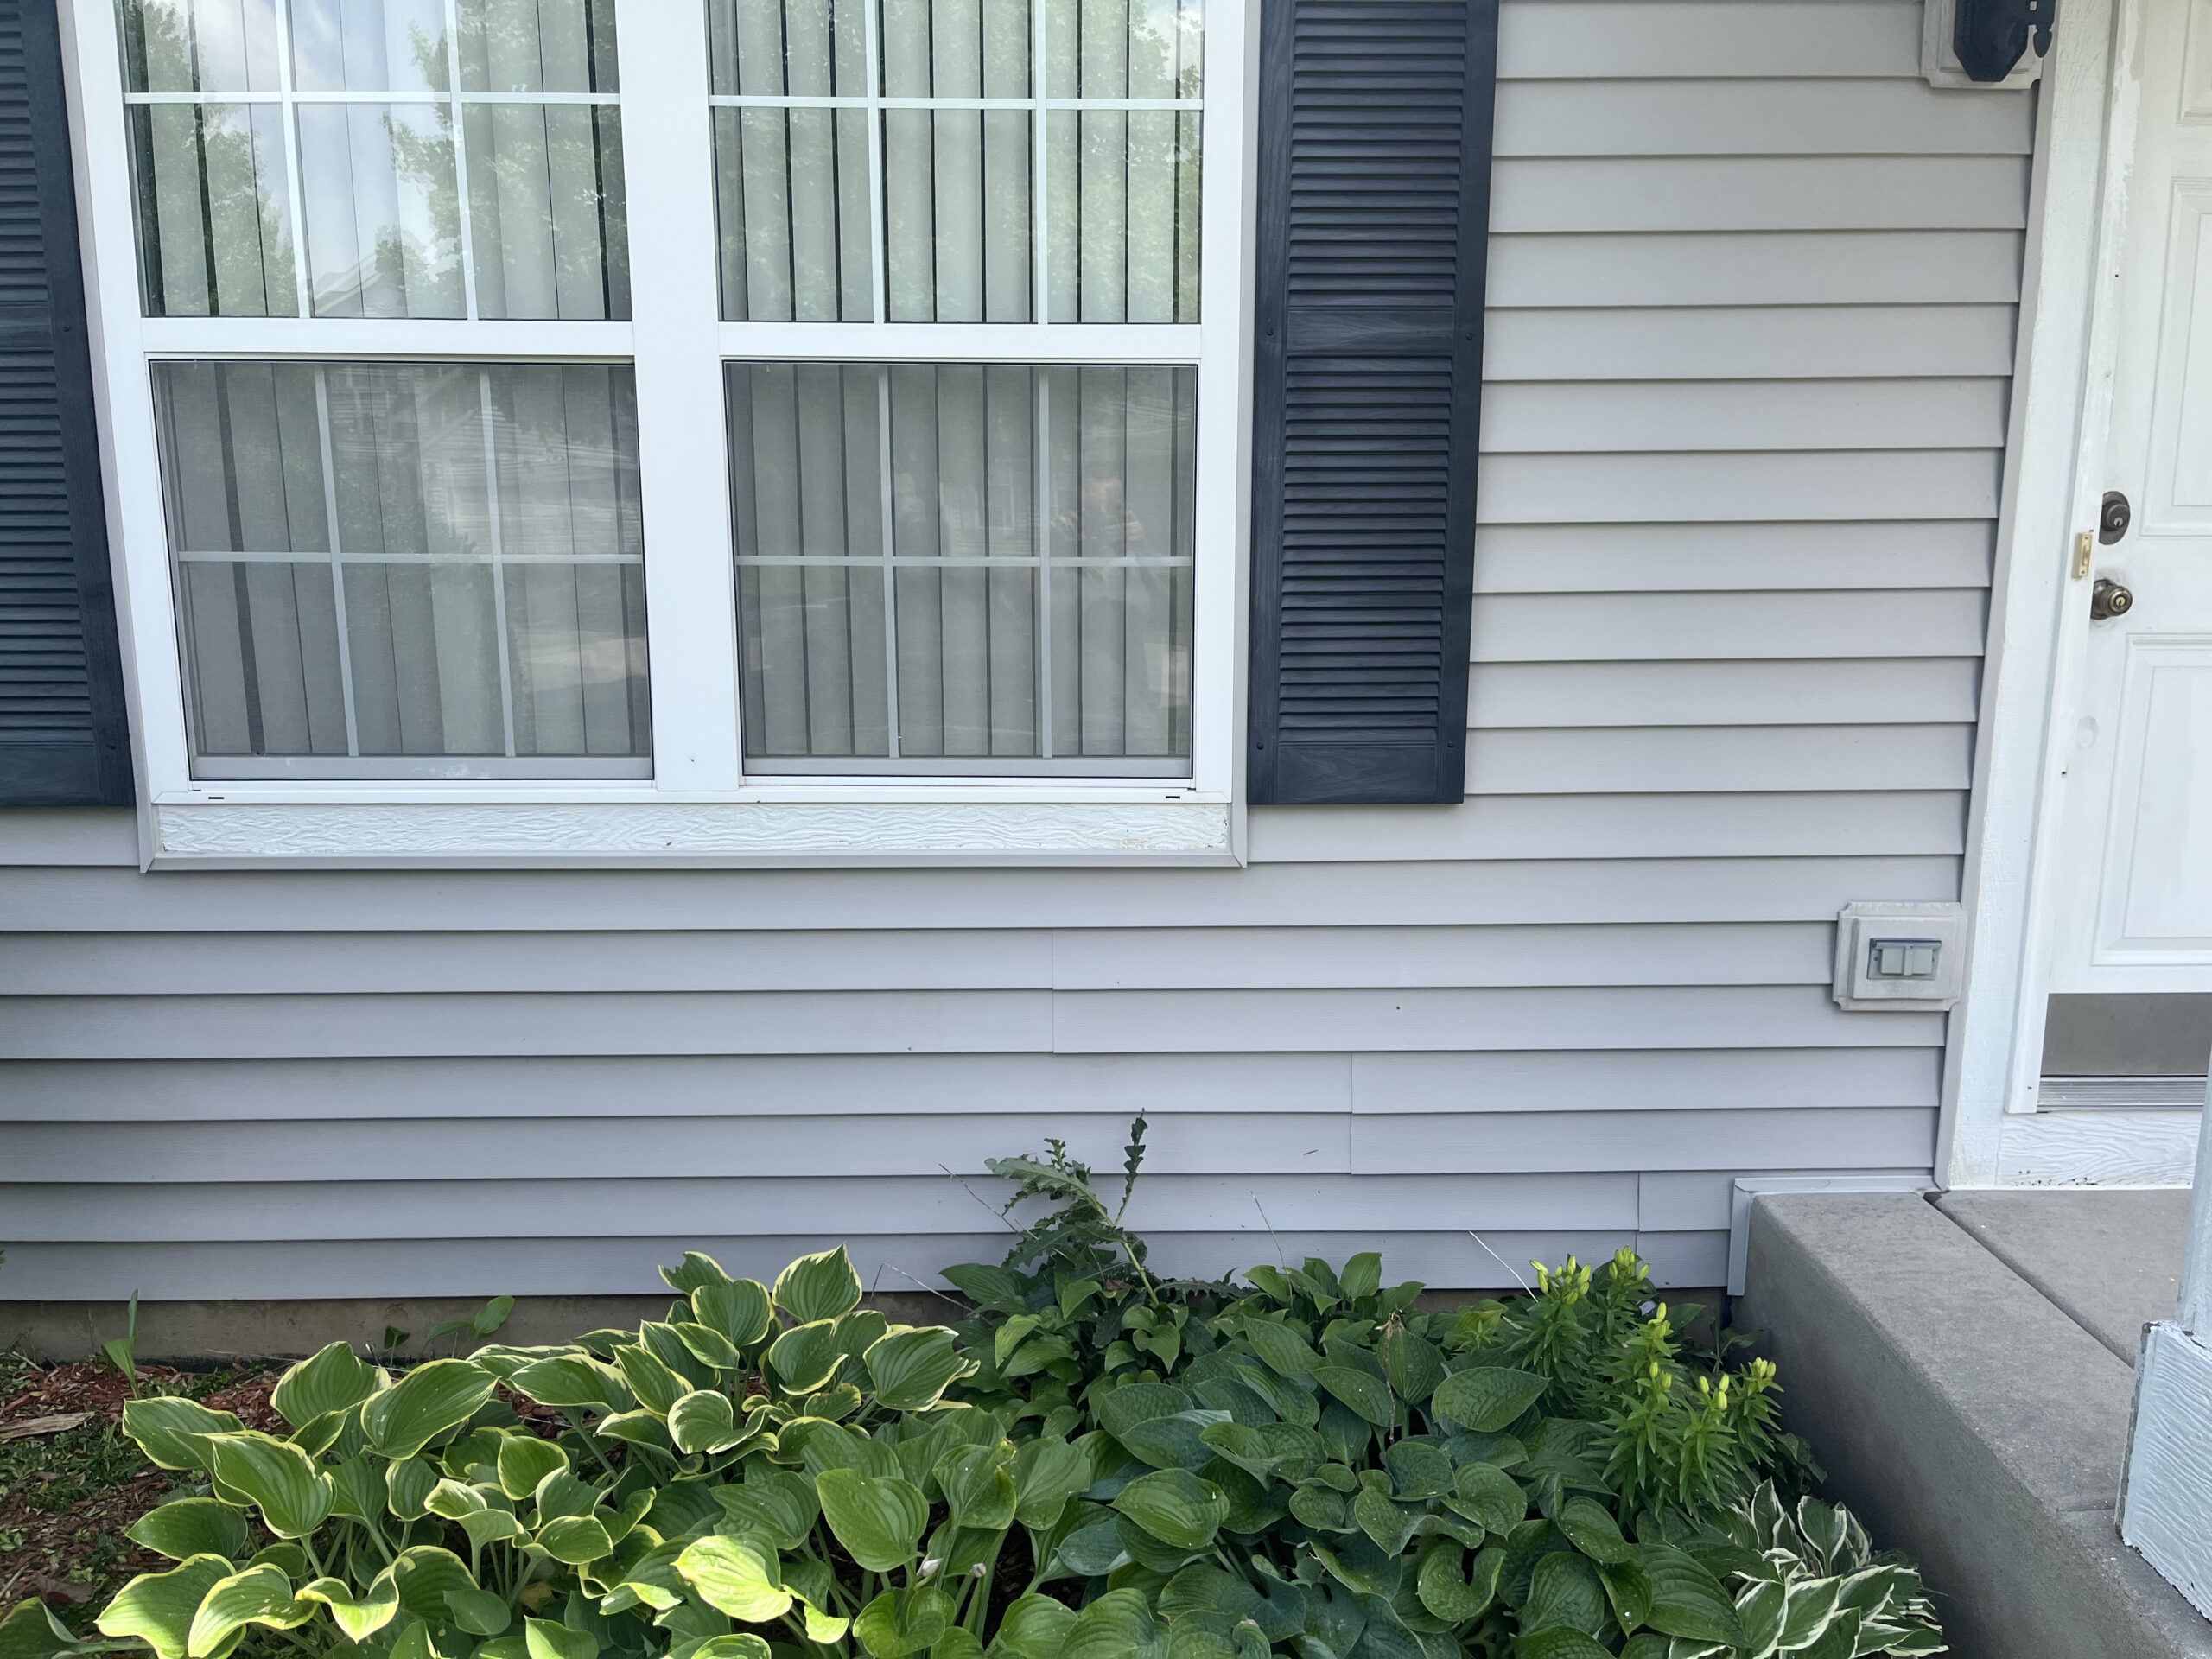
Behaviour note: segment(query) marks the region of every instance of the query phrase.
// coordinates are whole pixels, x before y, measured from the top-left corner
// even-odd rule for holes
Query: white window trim
[[[286,865],[1243,861],[1243,620],[1248,558],[1251,240],[1257,7],[1242,0],[1209,0],[1205,34],[1201,306],[1198,325],[735,323],[720,321],[708,61],[701,0],[617,0],[634,321],[630,322],[143,318],[114,0],[61,0],[98,410],[147,868]],[[654,754],[651,780],[215,780],[193,779],[149,361],[162,357],[383,356],[414,359],[631,360],[637,376]],[[733,358],[1198,364],[1192,772],[1178,778],[747,777],[744,766],[722,363]]]

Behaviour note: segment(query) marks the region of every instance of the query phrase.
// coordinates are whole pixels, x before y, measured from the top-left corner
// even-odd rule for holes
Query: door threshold
[[[2037,1110],[2120,1109],[2186,1109],[2205,1106],[2208,1079],[2202,1076],[2126,1077],[2048,1076],[2041,1079],[2037,1104]]]

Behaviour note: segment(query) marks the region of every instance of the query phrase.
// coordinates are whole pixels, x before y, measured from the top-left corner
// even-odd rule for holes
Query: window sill
[[[149,807],[150,868],[157,869],[255,868],[676,867],[941,864],[1228,864],[1238,862],[1227,804],[1162,800],[1008,801],[887,799],[772,799],[702,802],[503,800],[439,804],[289,801],[162,802]]]

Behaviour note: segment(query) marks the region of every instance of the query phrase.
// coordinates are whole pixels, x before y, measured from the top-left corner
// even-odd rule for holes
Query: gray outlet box
[[[1962,988],[1966,930],[1962,906],[1956,903],[1863,902],[1847,906],[1838,917],[1832,992],[1838,1005],[1847,1011],[1943,1011],[1955,1005]]]

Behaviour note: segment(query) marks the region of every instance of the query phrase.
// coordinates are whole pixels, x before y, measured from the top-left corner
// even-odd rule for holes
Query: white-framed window
[[[111,508],[155,858],[497,856],[504,850],[588,855],[1226,854],[1235,760],[1247,322],[1247,20],[1242,0],[66,0]]]

